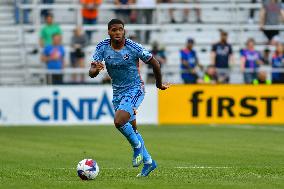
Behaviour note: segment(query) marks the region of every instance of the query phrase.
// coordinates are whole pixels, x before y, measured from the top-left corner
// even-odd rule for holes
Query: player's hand
[[[104,70],[104,64],[100,62],[94,62],[90,64],[93,66],[91,67],[95,67],[98,71],[100,71]]]
[[[161,90],[165,90],[169,88],[171,84],[170,83],[166,83],[166,84],[157,85],[155,86]]]

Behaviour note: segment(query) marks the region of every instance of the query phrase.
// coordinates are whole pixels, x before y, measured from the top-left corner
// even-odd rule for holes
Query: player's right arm
[[[161,67],[159,62],[153,57],[152,53],[151,53],[145,49],[139,44],[134,43],[133,47],[138,48],[138,58],[140,58],[143,62],[151,65],[153,69],[154,76],[156,80],[156,87],[160,89],[161,90],[165,90],[171,86],[168,84],[163,84],[162,81]]]
[[[92,61],[91,66],[89,70],[89,76],[92,78],[96,77],[99,73],[101,71],[104,69],[104,64],[100,62],[93,62]]]

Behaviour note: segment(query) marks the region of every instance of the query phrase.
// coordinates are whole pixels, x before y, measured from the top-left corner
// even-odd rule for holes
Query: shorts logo
[[[129,55],[127,54],[125,54],[123,58],[124,60],[128,60],[129,59]]]

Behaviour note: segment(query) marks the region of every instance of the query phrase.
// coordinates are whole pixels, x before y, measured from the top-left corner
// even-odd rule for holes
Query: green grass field
[[[284,188],[284,127],[278,126],[221,126],[217,127],[201,126],[191,126],[141,127],[140,130],[143,135],[149,150],[157,161],[159,166],[157,170],[147,178],[135,178],[141,169],[131,168],[131,160],[132,152],[127,142],[114,127],[98,127],[76,126],[74,127],[0,127],[0,188],[56,189],[60,188],[73,189],[95,188],[102,189],[140,189],[151,188],[155,189],[180,188],[188,189],[193,188],[220,189],[224,188],[237,189],[253,189]],[[100,173],[95,181],[81,181],[76,174],[76,165],[83,158],[91,158],[96,159],[100,167]]]

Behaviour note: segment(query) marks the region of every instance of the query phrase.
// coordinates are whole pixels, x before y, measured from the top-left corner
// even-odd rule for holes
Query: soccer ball
[[[79,177],[83,180],[91,180],[95,179],[98,175],[99,171],[99,167],[95,160],[91,159],[85,159],[81,161],[80,161],[77,166],[77,173]]]

